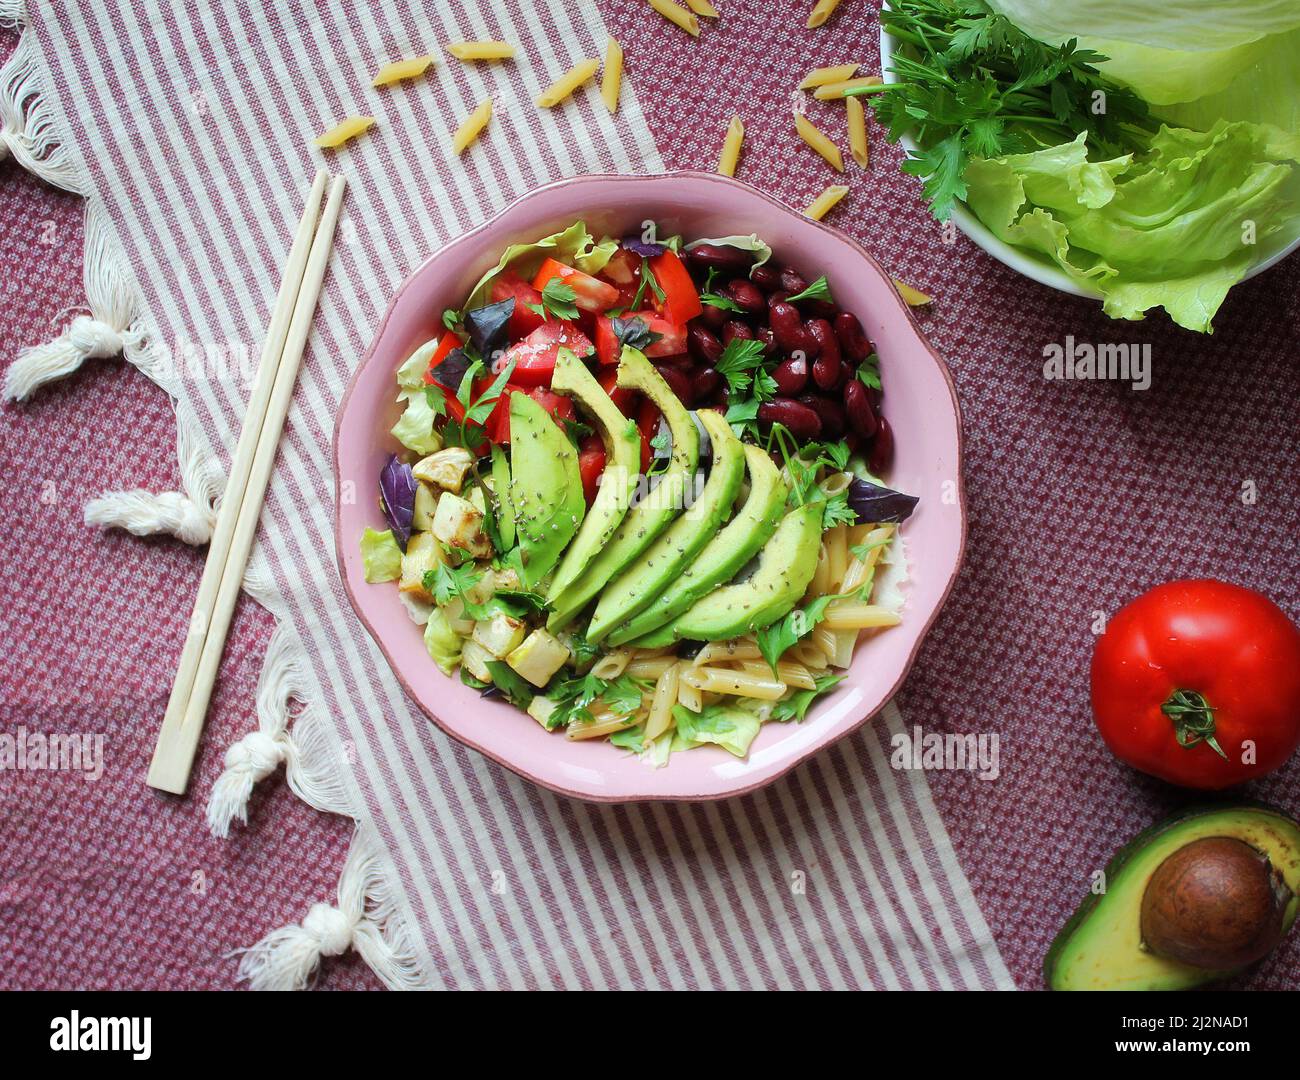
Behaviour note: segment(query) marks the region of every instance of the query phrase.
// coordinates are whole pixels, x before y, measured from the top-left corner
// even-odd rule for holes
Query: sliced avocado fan
[[[639,477],[640,435],[634,422],[623,415],[594,377],[570,349],[560,348],[550,386],[555,392],[567,395],[591,418],[606,447],[606,467],[595,499],[576,536],[566,552],[548,591],[548,600],[552,601],[574,581],[592,559],[606,544],[625,516]]]
[[[499,444],[493,444],[491,451],[493,491],[497,505],[497,526],[500,537],[507,550],[514,546],[516,534],[515,514],[510,489],[510,468],[504,451]]]
[[[617,646],[631,642],[637,646],[656,647],[669,644],[674,640],[670,629],[660,630],[716,587],[729,581],[766,543],[784,514],[788,489],[771,457],[758,446],[746,445],[744,451],[750,491],[740,511],[708,544],[671,584],[648,605],[608,635],[608,644]]]
[[[712,444],[713,462],[708,479],[698,498],[662,535],[605,588],[586,632],[587,641],[598,642],[619,624],[648,605],[667,588],[703,547],[715,536],[735,501],[744,473],[744,449],[721,413],[708,408],[697,413]]]
[[[669,625],[674,639],[711,640],[730,639],[765,627],[790,612],[804,593],[815,571],[819,555],[823,507],[819,501],[797,507],[786,515],[761,551],[757,568],[744,581],[723,586],[703,597]]]
[[[510,397],[510,417],[513,465],[508,488],[520,548],[521,580],[526,588],[532,588],[546,576],[578,529],[586,512],[576,450],[567,436],[538,403],[526,394],[516,393]]]
[[[624,345],[618,368],[617,386],[642,392],[662,413],[668,424],[672,441],[671,460],[655,488],[630,509],[607,545],[595,555],[580,576],[555,596],[547,628],[554,632],[568,624],[607,583],[650,545],[678,514],[684,504],[687,486],[694,479],[699,457],[699,432],[682,402],[674,394],[642,352]]]

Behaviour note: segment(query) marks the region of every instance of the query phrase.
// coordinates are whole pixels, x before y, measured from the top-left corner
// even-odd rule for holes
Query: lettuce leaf
[[[417,391],[406,391],[397,399],[406,401],[406,408],[398,422],[391,428],[391,433],[404,446],[423,456],[442,450],[442,439],[434,429],[434,422],[437,414],[429,403],[423,388]]]
[[[732,235],[716,238],[699,238],[685,245],[685,250],[688,251],[700,245],[728,246],[755,253],[757,257],[753,266],[760,266],[767,262],[772,256],[772,248],[755,234],[747,235]]]
[[[1175,322],[1194,331],[1212,332],[1212,318],[1232,285],[1242,278],[1271,241],[1295,231],[1300,204],[1300,170],[1285,141],[1261,124],[1219,121],[1207,132],[1164,126],[1151,139],[1148,152],[1097,162],[1088,161],[1085,132],[1072,142],[1031,153],[972,161],[965,173],[970,208],[1000,239],[1050,260],[1076,280],[1102,293],[1106,313],[1116,318],[1141,319],[1146,311],[1162,305]]]
[[[465,305],[465,310],[476,308],[487,299],[492,281],[508,268],[530,279],[547,257],[553,257],[588,274],[595,274],[604,268],[618,247],[617,239],[605,238],[598,243],[594,241],[583,221],[578,221],[568,228],[533,242],[508,245],[497,265],[483,276],[474,287]]]
[[[434,608],[425,626],[424,641],[430,656],[444,674],[450,676],[461,660],[463,640],[452,628],[442,608]]]
[[[744,758],[761,726],[761,720],[755,713],[736,707],[716,705],[706,707],[700,714],[679,705],[673,708],[678,744],[685,748],[709,744],[718,745],[737,757]]]
[[[391,530],[378,531],[366,526],[360,541],[360,549],[363,561],[365,580],[370,583],[386,582],[397,579],[401,573],[402,552]]]

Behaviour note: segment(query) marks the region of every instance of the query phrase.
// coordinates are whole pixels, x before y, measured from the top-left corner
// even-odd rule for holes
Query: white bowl
[[[1073,295],[1102,299],[1102,293],[1098,290],[1079,283],[1047,260],[1002,241],[989,230],[963,202],[958,202],[953,209],[952,219],[958,228],[979,247],[1005,265],[1036,282]],[[1268,269],[1300,247],[1300,236],[1288,244],[1279,239],[1261,244],[1261,257],[1246,273],[1243,280],[1247,280]],[[884,82],[891,84],[899,80],[889,70],[894,50],[894,42],[882,26],[880,32],[881,71]],[[910,152],[917,149],[917,144],[909,135],[903,135],[899,143]]]

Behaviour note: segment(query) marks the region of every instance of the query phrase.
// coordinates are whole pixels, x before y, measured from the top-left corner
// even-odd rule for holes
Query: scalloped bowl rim
[[[409,698],[447,734],[532,782],[564,795],[596,802],[715,800],[740,795],[771,783],[814,754],[852,733],[882,710],[903,684],[929,631],[952,590],[964,559],[967,525],[962,473],[962,428],[953,378],[881,266],[858,242],[822,222],[814,221],[745,183],[713,173],[678,171],[650,175],[592,174],[561,179],[528,191],[472,230],[451,241],[425,260],[397,289],[341,400],[333,438],[336,558],[345,594]],[[868,274],[850,283],[847,291],[876,293],[865,325],[877,340],[897,341],[909,361],[923,365],[911,380],[929,423],[915,441],[940,448],[917,482],[931,493],[911,523],[931,514],[923,533],[910,524],[902,532],[908,546],[920,546],[913,535],[942,551],[942,559],[920,571],[909,556],[909,582],[903,623],[887,632],[896,636],[880,653],[899,657],[887,670],[864,673],[871,648],[860,646],[842,684],[812,708],[803,724],[765,724],[745,761],[710,746],[675,754],[666,766],[655,770],[602,740],[574,741],[544,731],[530,718],[505,703],[482,700],[459,680],[442,675],[424,652],[420,630],[402,609],[395,587],[366,585],[356,542],[364,524],[384,526],[377,507],[355,498],[345,503],[343,457],[370,456],[369,467],[379,461],[377,446],[395,446],[373,411],[358,412],[360,398],[393,398],[392,374],[406,355],[391,349],[387,335],[398,333],[423,279],[454,265],[459,294],[442,302],[456,304],[478,274],[464,268],[476,246],[499,254],[506,241],[486,239],[508,233],[513,221],[542,213],[560,223],[565,215],[538,209],[542,202],[560,203],[593,186],[603,194],[582,204],[593,209],[577,215],[590,221],[628,213],[627,206],[647,207],[644,214],[654,214],[653,195],[618,197],[617,187],[663,190],[699,185],[713,197],[716,185],[774,223],[769,228],[803,234],[812,245],[835,250],[848,266],[857,260]],[[543,737],[554,750],[526,752],[488,726],[501,718],[500,710],[509,710],[521,742]],[[882,353],[887,369],[886,393],[900,399],[907,369]],[[915,608],[917,573],[925,573],[926,603]],[[419,640],[422,665],[411,649],[412,634]],[[564,757],[583,747],[580,763]],[[475,716],[458,716],[456,701]],[[593,750],[618,757],[603,758],[590,756]],[[783,250],[784,261],[800,261]],[[692,758],[702,763],[682,768]]]

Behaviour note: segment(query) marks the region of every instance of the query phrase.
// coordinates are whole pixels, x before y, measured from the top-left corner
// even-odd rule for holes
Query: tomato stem
[[[1176,739],[1180,746],[1189,748],[1202,741],[1206,743],[1226,761],[1228,757],[1215,739],[1214,707],[1210,706],[1202,694],[1193,690],[1177,689],[1162,706],[1162,712],[1173,721]]]

